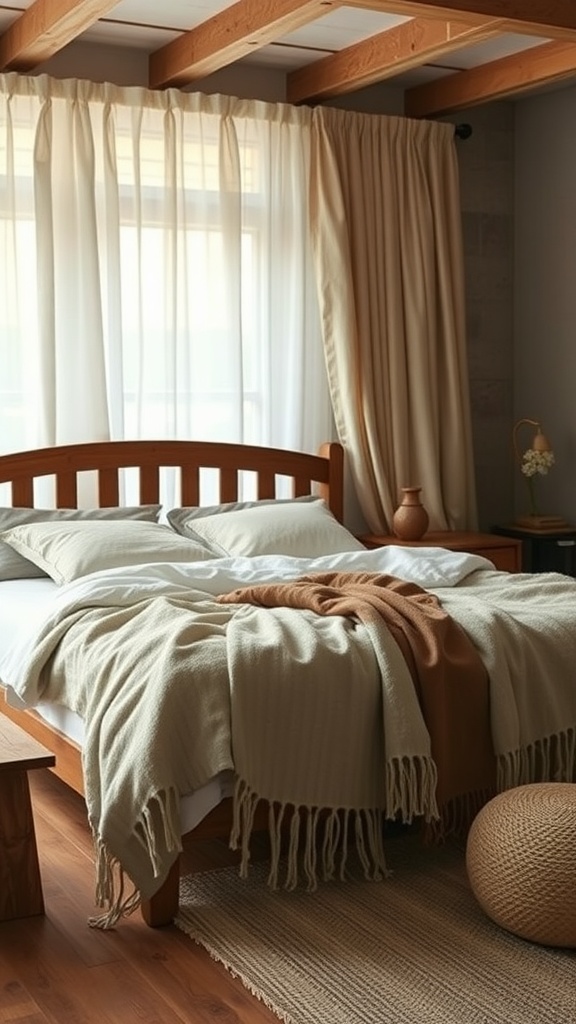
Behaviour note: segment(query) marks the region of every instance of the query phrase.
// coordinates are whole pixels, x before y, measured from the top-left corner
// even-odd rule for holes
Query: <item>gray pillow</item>
[[[90,509],[44,509],[0,507],[0,532],[19,526],[37,522],[79,520],[137,520],[151,522],[157,522],[161,509],[161,505],[144,505],[132,507],[114,507]],[[0,580],[40,577],[48,575],[41,568],[17,552],[0,538]]]

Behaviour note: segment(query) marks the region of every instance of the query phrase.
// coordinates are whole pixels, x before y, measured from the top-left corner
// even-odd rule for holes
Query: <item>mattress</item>
[[[4,650],[13,643],[20,630],[29,628],[34,620],[40,622],[48,611],[53,597],[59,588],[52,580],[46,577],[38,578],[0,581],[0,650]],[[182,798],[180,810],[182,834],[191,831],[226,796],[231,795],[233,782],[231,773],[224,772],[214,778],[201,789]],[[50,725],[81,746],[84,734],[83,720],[73,711],[64,707],[44,703],[36,706],[34,710]],[[14,706],[21,708],[23,702],[7,687],[6,700]]]

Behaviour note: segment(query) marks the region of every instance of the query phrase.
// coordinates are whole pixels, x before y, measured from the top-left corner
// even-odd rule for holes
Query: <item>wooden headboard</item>
[[[202,505],[201,484],[201,469],[216,469],[219,477],[219,502],[239,501],[239,475],[243,470],[256,474],[256,489],[258,500],[278,497],[278,478],[291,478],[293,498],[316,492],[323,497],[338,520],[343,520],[343,450],[338,442],[327,442],[316,455],[281,449],[228,443],[179,440],[137,440],[94,442],[43,448],[0,456],[0,483],[11,482],[11,502],[14,507],[34,507],[34,480],[52,476],[55,480],[55,505],[60,508],[76,508],[78,503],[78,474],[91,470],[97,474],[99,507],[120,505],[122,469],[137,469],[138,475],[139,503],[151,504],[160,502],[160,470],[165,467],[177,467],[180,477],[180,505]]]

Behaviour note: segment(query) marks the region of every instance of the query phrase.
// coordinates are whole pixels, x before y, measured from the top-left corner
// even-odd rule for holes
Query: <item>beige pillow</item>
[[[141,520],[149,522],[157,522],[161,509],[161,505],[144,505],[129,507],[113,507],[89,509],[49,509],[0,507],[0,532],[25,524],[48,521],[119,520]],[[43,569],[18,553],[15,549],[3,542],[0,535],[0,580],[31,578],[47,575]]]
[[[0,538],[15,550],[41,568],[59,584],[67,583],[87,574],[111,568],[140,564],[167,562],[194,562],[215,557],[205,546],[175,534],[167,525],[137,521],[94,521],[41,522],[18,526],[1,534]]]
[[[365,550],[364,545],[337,521],[322,499],[314,498],[305,500],[267,501],[228,506],[227,510],[214,512],[200,508],[178,509],[168,513],[168,520],[180,533],[198,542],[207,544],[220,556],[250,556],[264,554],[280,554],[310,558],[348,551]]]
[[[193,521],[197,519],[215,515],[239,511],[250,508],[284,504],[318,502],[318,496],[310,494],[296,498],[274,498],[236,502],[221,503],[214,505],[180,507],[167,510],[166,518],[170,525],[179,533],[190,536],[193,529]]]

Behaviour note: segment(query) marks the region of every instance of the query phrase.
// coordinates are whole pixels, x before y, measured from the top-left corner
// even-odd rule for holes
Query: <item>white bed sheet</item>
[[[49,577],[17,580],[0,581],[0,652],[10,648],[23,628],[29,629],[33,618],[42,619],[59,587]],[[227,796],[231,795],[233,782],[230,773],[221,773],[198,791],[182,798],[180,810],[182,834],[190,831]],[[83,741],[84,729],[82,720],[73,710],[41,702],[34,709],[47,723],[81,746]],[[6,687],[6,700],[15,707],[22,708],[22,703],[10,687]]]

